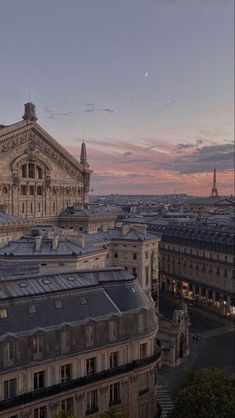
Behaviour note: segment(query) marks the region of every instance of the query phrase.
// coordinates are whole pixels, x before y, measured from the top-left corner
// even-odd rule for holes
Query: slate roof
[[[0,225],[3,224],[1,225],[7,224],[5,225],[14,224],[25,224],[30,223],[32,222],[27,219],[25,219],[17,216],[11,215],[1,212],[0,213]]]
[[[84,236],[85,240],[85,243],[94,243],[108,241],[114,241],[118,240],[129,241],[143,241],[156,240],[156,236],[147,233],[146,235],[143,233],[139,231],[135,230],[130,230],[126,235],[122,235],[122,233],[121,229],[116,228],[114,229],[110,229],[106,231],[100,231],[94,234],[90,234],[85,232],[80,232],[79,230],[79,235]]]
[[[92,253],[96,253],[104,250],[93,246],[89,245],[83,248],[77,244],[68,240],[63,239],[59,239],[57,248],[53,250],[53,239],[45,238],[41,237],[41,242],[40,249],[36,251],[36,239],[33,237],[22,237],[21,239],[9,242],[8,244],[0,248],[0,258],[5,257],[37,257],[66,256],[81,256],[84,254]]]
[[[116,217],[116,213],[113,213],[115,212],[104,208],[100,209],[99,208],[95,209],[82,209],[84,210],[73,208],[75,207],[70,207],[72,208],[66,208],[64,212],[61,213],[59,217],[72,217],[91,218],[104,217],[108,217],[112,218]]]
[[[6,319],[0,319],[0,338],[6,336],[10,333],[13,334],[29,332],[36,332],[39,328],[47,330],[61,326],[68,325],[72,326],[80,322],[85,323],[91,320],[97,320],[106,319],[114,315],[121,316],[125,313],[147,309],[152,306],[153,302],[142,290],[137,280],[123,268],[105,268],[107,269],[76,271],[67,273],[42,275],[34,278],[28,278],[2,281],[0,287],[0,309],[6,307],[8,315]],[[29,314],[29,307],[32,303],[35,307],[35,313]],[[61,309],[56,308],[56,301],[61,301]],[[20,321],[15,319],[20,317]]]
[[[175,238],[183,240],[183,239],[200,242],[206,242],[231,245],[231,246],[235,246],[235,236],[232,230],[231,232],[215,229],[194,227],[172,226],[165,226],[153,225],[149,224],[148,227],[150,231],[155,232],[161,235],[162,241],[166,241]]]

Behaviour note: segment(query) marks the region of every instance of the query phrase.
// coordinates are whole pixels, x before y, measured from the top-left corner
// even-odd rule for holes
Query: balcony
[[[58,384],[35,391],[26,393],[15,397],[14,398],[0,401],[0,411],[3,411],[9,408],[22,405],[25,405],[31,402],[42,399],[47,397],[52,396],[65,392],[69,390],[81,388],[92,383],[99,382],[113,377],[122,374],[128,373],[134,370],[151,364],[155,362],[160,359],[161,353],[161,349],[158,345],[155,351],[152,356],[137,360],[133,360],[133,361],[127,364],[119,366],[115,368],[105,370],[89,375]]]

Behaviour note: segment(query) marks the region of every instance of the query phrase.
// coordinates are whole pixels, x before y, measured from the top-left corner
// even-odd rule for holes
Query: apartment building
[[[77,271],[68,273],[40,275],[34,278],[26,277],[19,279],[2,279],[0,295],[0,418],[14,417],[51,418],[59,411],[72,410],[78,418],[90,416],[97,417],[112,405],[120,404],[131,418],[155,418],[157,397],[156,384],[156,373],[161,353],[161,349],[156,338],[158,326],[154,303],[141,288],[137,280],[123,268],[109,268],[105,269]]]

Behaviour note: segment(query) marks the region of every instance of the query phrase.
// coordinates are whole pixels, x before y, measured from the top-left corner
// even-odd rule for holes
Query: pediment
[[[36,123],[32,123],[28,124],[24,122],[20,122],[18,124],[12,125],[12,131],[9,126],[5,135],[0,135],[0,156],[13,150],[18,147],[22,149],[22,145],[26,146],[23,153],[28,154],[29,158],[37,158],[37,151],[47,156],[52,163],[53,162],[62,168],[72,177],[78,180],[82,180],[84,178],[84,174],[91,173],[91,170],[85,167],[81,164],[52,137],[42,128]],[[20,159],[22,155],[22,151],[19,155]],[[15,128],[19,125],[18,129]]]

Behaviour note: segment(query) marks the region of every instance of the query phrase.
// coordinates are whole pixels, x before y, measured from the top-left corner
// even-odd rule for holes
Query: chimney
[[[126,236],[130,230],[130,226],[127,224],[123,224],[122,227],[121,234],[122,236]]]
[[[78,236],[78,242],[77,240],[78,245],[82,248],[84,248],[85,244],[85,238],[82,236]]]
[[[31,102],[29,102],[24,105],[25,109],[25,112],[23,116],[23,120],[25,120],[29,122],[36,122],[37,120],[37,118],[35,110],[36,106]]]
[[[40,251],[42,243],[42,236],[40,235],[38,236],[36,236],[35,239],[35,251]]]
[[[52,239],[52,250],[56,251],[58,250],[59,242],[59,237],[60,239],[59,235],[55,235],[57,236],[53,236]]]
[[[132,224],[131,226],[131,230],[133,230],[143,233],[146,237],[147,229],[147,225],[143,224]]]
[[[101,229],[102,232],[107,232],[107,225],[106,224],[102,224]]]

